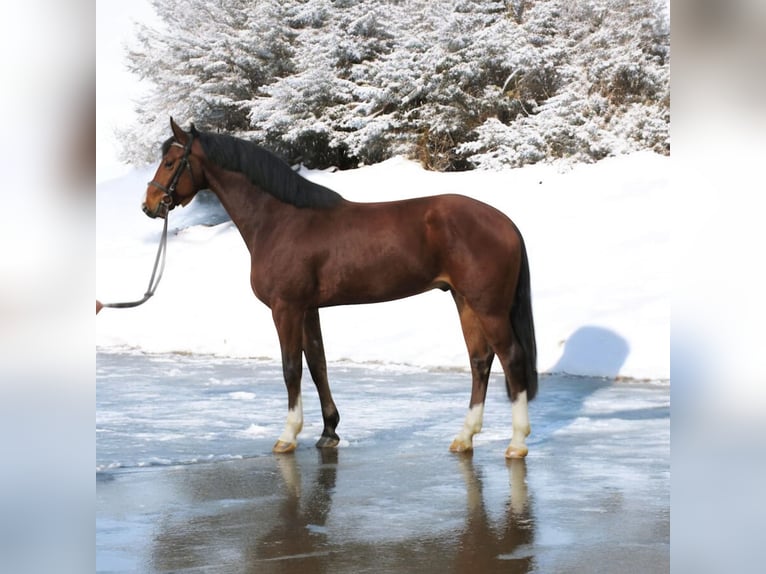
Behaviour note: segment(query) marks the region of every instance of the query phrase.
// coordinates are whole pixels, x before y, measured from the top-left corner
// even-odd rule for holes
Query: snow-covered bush
[[[167,135],[167,117],[256,140],[291,160],[317,167],[335,166],[346,168],[403,154],[418,158],[430,169],[446,170],[514,166],[559,159],[590,161],[640,148],[669,153],[669,30],[667,0],[231,0],[151,0],[163,24],[162,28],[138,27],[136,45],[128,56],[134,71],[154,87],[137,105],[138,124],[123,134],[125,158],[135,161],[156,161],[157,146]]]

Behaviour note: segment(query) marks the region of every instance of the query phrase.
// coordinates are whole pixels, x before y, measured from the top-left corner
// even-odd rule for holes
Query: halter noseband
[[[171,146],[179,147],[184,149],[184,153],[175,171],[170,183],[167,187],[154,180],[147,184],[161,190],[164,195],[153,217],[158,217],[166,218],[175,201],[174,194],[179,180],[184,168],[188,169],[190,177],[195,188],[196,188],[196,183],[189,159],[191,148],[194,138],[194,134],[189,134],[188,142],[185,146],[177,142],[172,142]]]

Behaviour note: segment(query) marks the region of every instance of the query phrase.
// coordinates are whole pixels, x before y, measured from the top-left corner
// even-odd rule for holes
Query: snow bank
[[[373,166],[342,172],[308,172],[307,176],[356,201],[375,201],[451,192],[473,196],[502,210],[516,222],[525,237],[530,259],[540,370],[588,375],[669,379],[670,271],[670,237],[667,208],[670,180],[670,158],[645,152],[567,168],[539,165],[497,172],[436,173],[424,171],[416,164],[399,157]],[[133,310],[106,309],[95,318],[98,348],[137,348],[150,352],[203,353],[236,357],[280,357],[278,343],[269,310],[253,297],[249,285],[249,253],[231,221],[212,226],[197,225],[201,208],[195,200],[188,208],[172,211],[166,273],[152,301]],[[467,357],[451,295],[434,291],[409,299],[381,304],[325,309],[321,313],[328,360],[409,364],[423,368],[468,369]],[[97,296],[105,301],[138,299],[146,289],[162,224],[145,216],[139,209],[146,185],[154,170],[154,165],[97,186]]]

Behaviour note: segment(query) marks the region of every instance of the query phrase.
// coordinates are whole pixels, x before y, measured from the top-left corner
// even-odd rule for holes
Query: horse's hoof
[[[278,440],[271,451],[276,454],[285,454],[290,453],[295,451],[297,447],[297,442],[289,442]]]
[[[339,437],[329,437],[324,435],[319,438],[316,444],[316,448],[336,448],[339,443]]]
[[[451,443],[449,448],[450,452],[457,453],[463,453],[472,451],[473,447],[471,443],[467,443],[457,438]]]
[[[505,459],[522,459],[526,457],[528,453],[528,448],[525,446],[518,446],[510,445],[505,452]]]

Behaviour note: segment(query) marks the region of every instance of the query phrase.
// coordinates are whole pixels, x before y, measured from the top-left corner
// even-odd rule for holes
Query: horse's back
[[[377,203],[346,202],[332,209],[300,212],[306,219],[285,220],[278,228],[282,245],[289,245],[293,257],[270,257],[267,265],[260,261],[261,280],[271,284],[261,288],[259,297],[266,301],[271,299],[272,286],[289,298],[307,300],[312,307],[378,302],[410,296],[434,288],[452,288],[473,298],[491,297],[493,306],[499,298],[508,299],[513,289],[520,259],[518,233],[508,217],[491,206],[466,196],[448,194]]]
[[[399,251],[404,259],[411,258],[430,273],[437,269],[440,284],[447,275],[456,280],[471,276],[474,283],[481,283],[479,275],[493,275],[490,281],[497,281],[504,275],[515,277],[518,271],[522,241],[519,231],[507,215],[490,205],[473,198],[458,194],[443,194],[374,204],[356,204],[359,210],[357,217],[363,222],[367,239],[383,251],[395,244],[393,251]]]
[[[511,248],[515,248],[519,234],[514,224],[506,214],[492,206],[479,200],[461,194],[440,194],[442,195],[425,196],[388,202],[368,203],[349,203],[354,218],[358,219],[361,224],[374,233],[376,222],[384,222],[383,228],[396,229],[399,233],[404,228],[414,231],[433,231],[437,229],[467,238],[478,233],[491,243],[498,242],[509,242]],[[444,241],[448,237],[442,232],[440,240]]]

